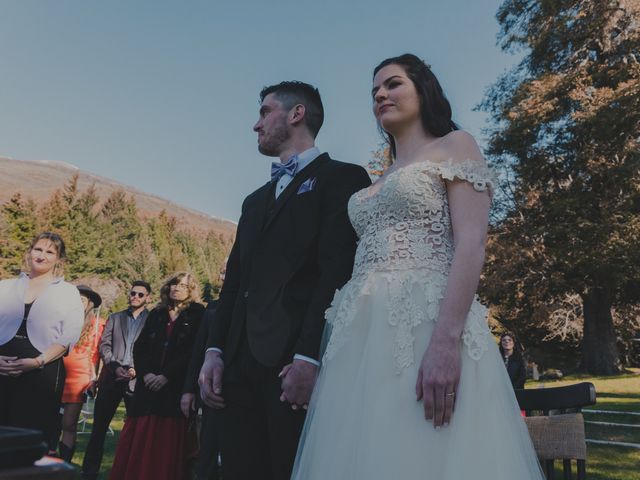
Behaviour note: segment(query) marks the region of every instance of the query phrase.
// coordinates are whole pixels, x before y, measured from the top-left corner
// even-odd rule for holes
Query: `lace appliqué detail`
[[[348,327],[351,323],[356,313],[356,298],[360,296],[369,295],[364,286],[364,277],[350,280],[342,289],[336,291],[330,307],[325,311],[325,317],[327,324],[326,328],[330,328],[330,337],[322,358],[323,362],[330,360],[349,338]]]
[[[477,191],[493,190],[494,175],[486,165],[480,162],[468,160],[457,162],[450,161],[437,163],[427,161],[415,163],[392,172],[375,191],[374,185],[351,196],[348,207],[350,219],[360,239],[354,263],[354,275],[371,270],[403,270],[415,268],[427,268],[447,275],[453,252],[453,238],[446,186],[445,180],[461,179],[470,182]]]
[[[437,173],[445,179],[451,181],[458,179],[471,183],[476,191],[484,191],[488,190],[492,196],[497,182],[494,172],[486,165],[478,161],[468,159],[463,161],[455,162],[450,159],[442,163],[425,162],[425,167]]]
[[[466,347],[467,352],[472,359],[477,361],[481,358],[484,352],[488,350],[490,333],[485,321],[487,314],[487,308],[479,302],[477,296],[471,306],[466,325],[462,335],[462,340]]]
[[[415,362],[414,344],[415,340],[413,330],[424,321],[436,321],[440,302],[445,286],[446,279],[439,276],[424,275],[424,272],[412,271],[401,279],[393,278],[393,274],[386,274],[389,299],[389,324],[396,328],[393,350],[397,373],[410,366]],[[415,298],[424,298],[424,306],[419,305]]]
[[[357,192],[351,198],[348,206],[349,216],[359,238],[352,279],[336,295],[325,316],[330,330],[330,336],[323,358],[324,362],[330,360],[347,340],[351,331],[351,324],[370,293],[373,282],[382,277],[385,281],[384,292],[376,291],[376,295],[387,295],[388,322],[394,328],[393,353],[397,372],[415,363],[414,340],[414,328],[425,321],[436,321],[454,253],[452,228],[445,180],[462,180],[471,183],[476,191],[491,193],[496,182],[494,174],[483,162],[471,160],[455,161],[449,160],[444,162],[418,162],[399,169],[389,174],[382,183]],[[474,302],[462,335],[463,342],[470,357],[477,360],[488,348],[488,331],[485,320],[486,312],[479,303]]]
[[[392,348],[397,375],[416,362],[414,344],[415,343],[414,328],[425,321],[436,322],[440,305],[446,286],[446,277],[434,275],[430,272],[417,270],[402,272],[379,272],[375,275],[382,278],[386,285],[388,322],[395,330]],[[361,276],[355,277],[340,290],[336,291],[335,297],[325,315],[331,334],[322,361],[330,361],[350,337],[352,322],[359,312],[357,303],[365,297],[371,295],[371,287],[374,277]],[[488,349],[489,333],[486,323],[486,308],[476,301],[472,305],[463,331],[462,338],[467,353],[473,360],[479,360],[484,352]]]

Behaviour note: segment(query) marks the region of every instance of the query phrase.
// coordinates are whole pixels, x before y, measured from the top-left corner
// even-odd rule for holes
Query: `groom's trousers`
[[[223,411],[222,446],[222,475],[225,480],[289,480],[291,475],[299,438],[304,422],[306,410],[301,409],[293,411],[289,403],[280,401],[281,389],[281,380],[278,376],[282,367],[268,367],[259,363],[252,354],[245,335],[240,349],[237,353],[233,363],[224,374],[223,394],[226,406]]]

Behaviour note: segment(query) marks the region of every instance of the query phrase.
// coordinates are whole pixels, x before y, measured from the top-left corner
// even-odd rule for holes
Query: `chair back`
[[[525,411],[527,416],[525,420],[536,452],[544,468],[547,480],[555,480],[555,460],[562,460],[563,466],[563,479],[572,480],[572,460],[576,461],[577,480],[586,480],[586,445],[583,416],[581,412],[582,408],[596,403],[596,394],[594,385],[588,382],[583,382],[578,384],[560,387],[523,390],[516,390],[516,396],[521,409]]]

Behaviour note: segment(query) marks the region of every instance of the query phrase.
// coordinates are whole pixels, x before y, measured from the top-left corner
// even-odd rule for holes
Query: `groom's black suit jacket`
[[[234,244],[228,260],[225,279],[207,345],[222,349],[226,366],[232,363],[245,334],[252,354],[263,366],[274,367],[289,363],[295,353],[318,359],[325,312],[335,293],[351,276],[356,245],[356,236],[347,216],[347,201],[353,193],[370,185],[369,177],[362,167],[333,160],[325,152],[298,173],[276,200],[274,191],[275,185],[270,182],[249,195],[244,201]],[[303,192],[305,183],[315,182],[312,190]]]

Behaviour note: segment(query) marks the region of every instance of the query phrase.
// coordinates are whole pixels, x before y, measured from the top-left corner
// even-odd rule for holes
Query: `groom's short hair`
[[[306,126],[313,137],[316,137],[323,123],[324,117],[324,112],[320,94],[318,89],[309,84],[299,81],[283,81],[278,84],[264,87],[260,93],[260,101],[262,102],[266,96],[273,93],[275,98],[282,103],[283,107],[288,110],[292,108],[297,104],[302,104],[305,108],[305,114],[304,118]]]

